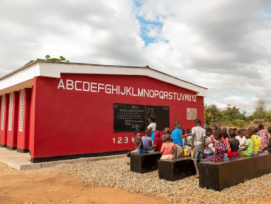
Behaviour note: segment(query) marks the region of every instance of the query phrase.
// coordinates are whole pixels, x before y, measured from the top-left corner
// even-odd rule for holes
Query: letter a
[[[65,87],[62,79],[61,78],[58,86],[58,89],[61,88],[65,89]]]

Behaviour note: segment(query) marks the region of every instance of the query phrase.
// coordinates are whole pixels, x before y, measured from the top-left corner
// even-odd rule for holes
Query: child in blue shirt
[[[173,142],[175,145],[175,153],[174,158],[180,157],[182,155],[183,151],[183,143],[182,136],[183,132],[181,128],[182,128],[182,123],[180,121],[176,121],[174,124],[175,128],[172,132],[171,135],[171,139],[172,137]]]

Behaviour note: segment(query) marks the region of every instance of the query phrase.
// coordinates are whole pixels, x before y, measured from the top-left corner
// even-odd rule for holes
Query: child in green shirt
[[[245,133],[246,141],[245,145],[241,145],[239,151],[241,156],[251,156],[253,152],[254,144],[253,140],[251,138],[252,132],[250,130],[246,130]]]

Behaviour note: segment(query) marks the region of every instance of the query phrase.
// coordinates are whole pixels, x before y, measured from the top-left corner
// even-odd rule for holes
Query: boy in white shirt
[[[205,145],[205,141],[206,133],[205,129],[201,127],[201,121],[198,117],[196,120],[195,118],[195,124],[196,126],[192,128],[192,133],[193,135],[192,140],[192,144],[191,148],[195,151],[194,152],[193,158],[190,158],[193,160],[196,171],[196,173],[195,178],[199,178],[199,172],[198,165],[197,161],[203,159],[203,154]]]
[[[238,140],[239,140],[240,145],[239,146],[245,145],[246,143],[246,137],[244,136],[245,134],[245,129],[239,129],[238,132],[239,135],[234,138]]]

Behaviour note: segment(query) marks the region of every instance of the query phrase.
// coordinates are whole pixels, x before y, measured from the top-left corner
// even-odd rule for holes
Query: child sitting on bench
[[[168,133],[164,135],[164,139],[165,141],[162,146],[161,149],[161,151],[162,155],[161,160],[169,160],[174,158],[175,148],[175,147],[174,143],[171,142],[170,133],[169,135]]]
[[[238,153],[239,147],[240,144],[238,139],[234,138],[236,137],[236,131],[234,129],[230,129],[229,131],[229,135],[230,137],[229,142],[231,150],[231,157],[234,158],[238,157]]]
[[[207,161],[219,162],[224,161],[224,155],[226,151],[227,153],[228,147],[227,143],[222,140],[222,131],[220,130],[216,130],[213,134],[215,138],[216,141],[214,145],[215,151],[214,155],[212,156],[207,157],[206,160]]]
[[[246,144],[241,146],[240,145],[239,151],[239,155],[242,156],[251,156],[253,152],[254,144],[253,140],[251,138],[252,132],[250,130],[246,130],[245,133],[246,140]]]
[[[254,144],[253,151],[252,155],[254,156],[258,156],[259,155],[259,151],[261,146],[261,139],[257,134],[256,136],[257,130],[254,126],[251,126],[249,129],[251,132],[252,133],[251,138],[252,139]]]
[[[141,138],[141,132],[139,131],[135,131],[136,145],[136,149],[128,153],[127,156],[129,156],[131,154],[135,154],[137,155],[145,153],[145,150],[143,148],[143,142]]]
[[[212,129],[211,128],[207,128],[206,131],[205,143],[204,154],[205,157],[211,156],[213,154],[211,146],[213,142],[212,131]]]
[[[263,151],[266,153],[271,153],[271,137],[269,138],[269,142],[268,147]],[[268,127],[268,133],[271,134],[271,127]]]
[[[141,138],[143,143],[143,149],[148,151],[151,150],[152,150],[152,146],[153,146],[151,138],[152,132],[150,129],[146,129],[145,132],[145,136],[144,136]]]

